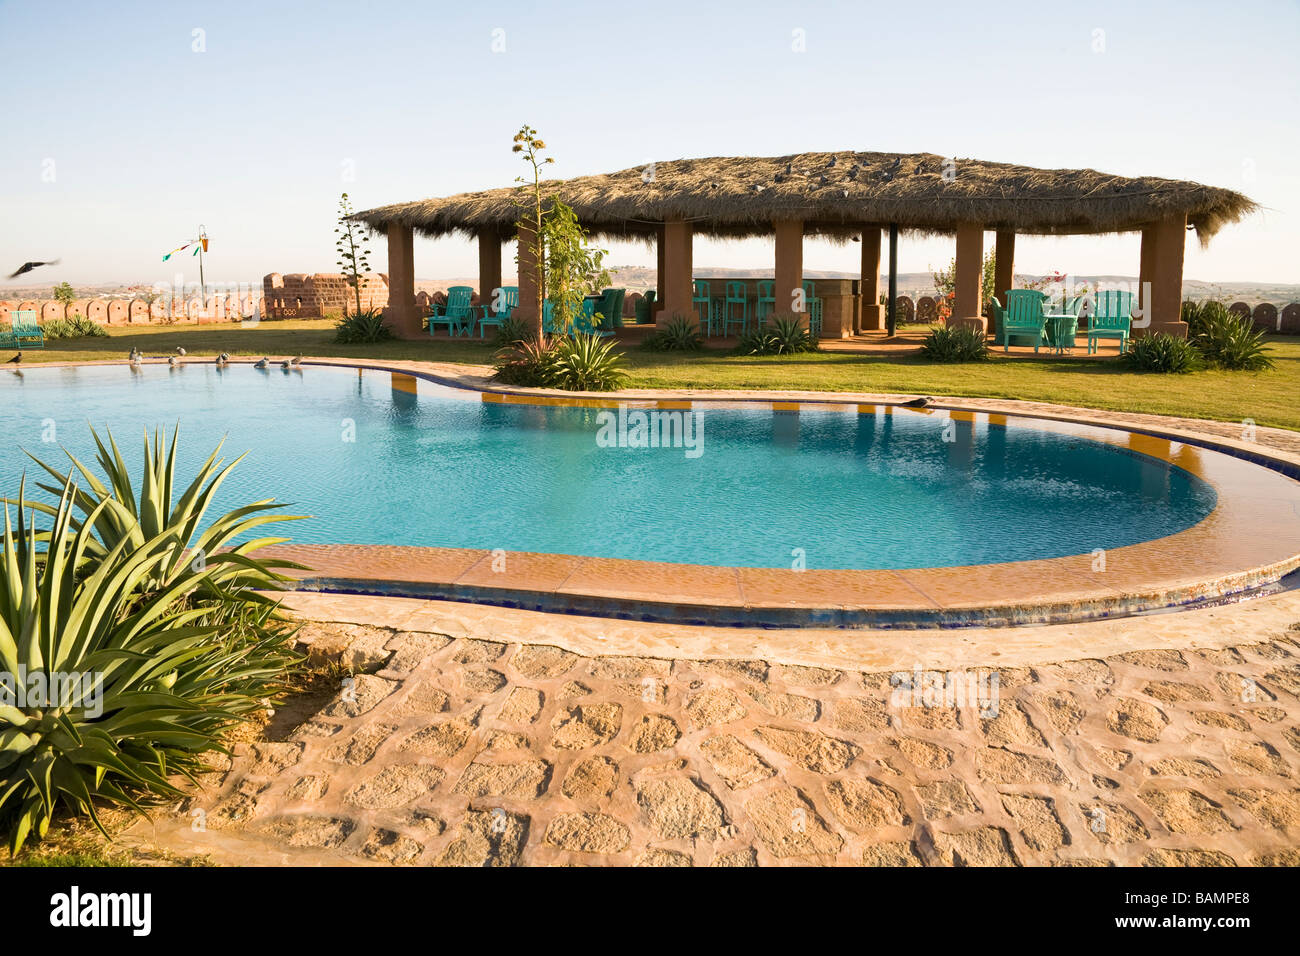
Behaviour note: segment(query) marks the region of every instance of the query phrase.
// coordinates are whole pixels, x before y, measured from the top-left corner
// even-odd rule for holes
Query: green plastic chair
[[[746,283],[742,281],[728,281],[725,286],[726,292],[721,319],[722,327],[721,331],[724,336],[728,335],[732,325],[738,325],[742,334],[747,331],[749,320],[749,302]],[[736,317],[734,306],[740,305],[740,315]]]
[[[44,334],[36,319],[37,313],[33,310],[15,310],[10,312],[10,328],[8,332],[0,332],[0,347],[21,350],[28,349],[44,349]]]
[[[815,297],[815,282],[811,280],[806,280],[802,283],[805,294],[805,304],[809,317],[809,331],[815,337],[820,335],[822,328],[822,299]]]
[[[774,280],[762,280],[757,283],[757,298],[755,310],[755,316],[756,324],[761,327],[769,315],[775,311],[776,302],[774,292]]]
[[[1091,297],[1087,343],[1087,354],[1095,354],[1097,350],[1097,340],[1104,338],[1118,338],[1120,343],[1119,352],[1124,355],[1131,332],[1132,313],[1134,293],[1117,290],[1107,290],[1094,293]]]
[[[491,304],[483,306],[483,317],[479,320],[480,338],[484,338],[486,326],[493,326],[499,330],[507,319],[511,317],[514,309],[518,306],[519,292],[518,287],[501,287],[501,303],[503,311],[494,313]],[[494,291],[493,299],[497,298]]]
[[[709,282],[696,280],[693,284],[693,295],[692,304],[700,318],[700,328],[707,335],[714,335],[715,308],[711,295]]]
[[[597,310],[604,318],[603,327],[611,330],[623,327],[623,311],[626,289],[617,289],[609,288],[602,291],[602,298]]]
[[[448,335],[471,335],[475,319],[474,308],[470,305],[474,293],[471,287],[458,286],[449,288],[447,294],[447,304],[442,307],[434,306],[433,314],[429,318],[429,331],[432,336],[437,325],[447,325]]]
[[[1036,290],[1014,289],[1007,292],[1007,307],[1002,311],[1001,336],[1004,352],[1009,351],[1009,339],[1016,336],[1034,339],[1034,349],[1036,353],[1044,339],[1046,320],[1044,310],[1045,294]]]

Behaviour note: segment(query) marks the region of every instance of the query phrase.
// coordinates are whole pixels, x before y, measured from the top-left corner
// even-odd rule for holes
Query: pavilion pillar
[[[796,310],[795,306],[802,302],[803,266],[803,222],[795,220],[774,221],[775,241],[774,295],[775,299],[774,315],[780,316],[795,315],[804,329],[809,327],[808,303],[803,304],[802,309]]]
[[[959,223],[956,232],[955,297],[949,325],[966,325],[986,330],[986,321],[981,313],[981,295],[983,260],[983,226],[977,223]]]
[[[420,338],[423,333],[423,323],[415,302],[413,252],[413,233],[411,228],[397,224],[389,224],[387,234],[388,260],[388,306],[386,311],[389,324],[398,338],[409,339]]]
[[[1014,265],[1016,236],[1014,231],[996,231],[995,246],[995,268],[994,295],[1004,308],[1007,303],[1007,292],[1014,287]],[[991,330],[996,338],[1001,332],[996,327]]]
[[[529,223],[521,221],[518,226],[517,239],[517,253],[519,300],[518,306],[512,311],[512,315],[521,319],[539,340],[542,336],[542,317],[539,304],[541,292],[538,284],[537,265],[537,258],[534,246],[536,231]]]
[[[1014,265],[1016,234],[1012,231],[997,231],[995,245],[995,281],[994,296],[998,298],[1004,307],[1006,304],[1006,292],[1014,287]]]
[[[497,227],[486,227],[478,230],[479,286],[479,304],[487,306],[491,305],[495,291],[502,287],[502,239]]]
[[[861,260],[860,283],[861,297],[859,330],[864,332],[883,330],[886,326],[886,307],[879,303],[880,289],[881,230],[878,225],[864,226],[861,241]]]
[[[1187,233],[1185,216],[1174,216],[1148,225],[1142,231],[1138,303],[1141,314],[1134,319],[1134,335],[1151,335],[1161,332],[1183,338],[1188,336],[1188,325],[1181,320],[1181,311],[1184,253]]]
[[[691,222],[680,219],[666,221],[663,225],[662,259],[663,263],[661,274],[663,309],[656,314],[656,324],[663,328],[677,315],[688,318],[693,317],[693,228]]]
[[[662,223],[657,228],[656,248],[657,256],[656,283],[656,294],[654,306],[652,310],[651,319],[658,324],[658,315],[663,310],[665,291],[664,279],[665,273],[665,229]]]

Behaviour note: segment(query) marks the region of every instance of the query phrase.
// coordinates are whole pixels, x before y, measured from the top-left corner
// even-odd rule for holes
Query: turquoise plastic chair
[[[710,283],[697,280],[693,284],[693,295],[692,304],[700,318],[700,328],[707,335],[713,335],[715,314],[714,304],[710,292]]]
[[[597,310],[604,318],[601,326],[608,330],[623,328],[623,311],[626,294],[626,289],[608,288],[602,291],[602,297]]]
[[[805,307],[809,316],[809,331],[815,337],[820,335],[822,328],[822,299],[815,297],[815,283],[811,280],[806,280],[802,283],[805,294]]]
[[[475,320],[475,316],[471,301],[474,293],[471,287],[458,286],[449,288],[447,294],[447,304],[442,307],[435,306],[433,313],[429,318],[429,331],[432,336],[437,325],[447,325],[448,335],[471,335]]]
[[[746,283],[742,281],[728,281],[725,287],[726,293],[723,303],[723,309],[721,318],[722,332],[724,336],[728,335],[733,324],[738,325],[742,334],[747,330],[749,321],[749,302]],[[736,316],[734,307],[740,305],[740,315]]]
[[[21,350],[28,349],[43,349],[45,345],[43,331],[38,324],[35,310],[15,310],[10,312],[10,328],[8,332],[0,332],[0,347]]]
[[[518,287],[501,287],[501,302],[503,311],[494,313],[491,304],[483,306],[483,317],[479,320],[480,338],[484,338],[486,326],[493,326],[499,330],[507,319],[511,317],[514,309],[518,306],[519,292]]]
[[[1009,351],[1009,339],[1015,336],[1034,339],[1034,349],[1036,354],[1044,339],[1046,319],[1044,311],[1045,294],[1036,290],[1014,289],[1007,292],[1007,306],[1003,311],[1001,325],[1001,339],[1004,346],[1004,352]]]
[[[755,311],[756,324],[761,327],[765,323],[767,316],[775,311],[774,280],[762,280],[757,283],[757,297]]]
[[[1097,340],[1104,338],[1118,338],[1120,354],[1124,355],[1131,332],[1132,313],[1134,297],[1133,293],[1117,290],[1105,290],[1092,294],[1087,341],[1087,354],[1095,354],[1097,350]]]

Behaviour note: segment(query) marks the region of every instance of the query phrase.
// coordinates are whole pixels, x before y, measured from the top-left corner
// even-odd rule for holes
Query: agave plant
[[[0,826],[6,827],[12,853],[31,835],[43,836],[59,804],[88,813],[97,826],[96,801],[123,804],[143,813],[138,793],[175,794],[174,774],[194,778],[207,751],[223,751],[222,734],[279,690],[282,673],[295,659],[289,643],[293,632],[277,614],[275,601],[259,591],[274,591],[283,577],[274,569],[297,565],[256,560],[249,553],[284,538],[259,538],[231,546],[229,542],[262,523],[287,517],[262,513],[275,505],[264,501],[220,516],[205,528],[199,527],[211,497],[229,470],[212,456],[180,497],[173,497],[175,443],[164,458],[161,432],[145,445],[145,479],[137,502],[121,455],[98,444],[108,487],[74,459],[75,472],[84,475],[92,490],[79,490],[73,470],[64,479],[55,505],[27,501],[25,480],[18,491],[16,531],[7,506],[0,552]],[[52,519],[48,530],[35,527],[40,513]]]
[[[505,384],[527,387],[551,387],[554,383],[554,368],[556,356],[556,346],[549,342],[540,342],[531,336],[498,351],[494,366],[496,380]]]
[[[204,517],[221,484],[244,456],[228,463],[218,458],[224,441],[213,451],[186,488],[178,493],[175,472],[180,426],[175,428],[169,448],[164,448],[165,433],[160,429],[144,440],[142,480],[137,499],[130,472],[110,431],[105,443],[94,429],[90,431],[97,448],[97,462],[107,481],[107,485],[76,457],[68,453],[72,467],[65,473],[35,457],[28,455],[58,483],[37,485],[56,497],[72,487],[72,504],[81,515],[71,518],[74,531],[90,520],[95,534],[86,543],[85,560],[101,562],[120,541],[137,550],[152,546],[159,549],[162,559],[154,568],[147,583],[149,590],[163,587],[191,571],[194,564],[215,564],[213,573],[205,579],[215,585],[262,587],[274,583],[264,572],[270,567],[293,567],[292,563],[249,563],[246,555],[265,546],[283,542],[284,538],[256,538],[231,546],[231,542],[267,523],[295,519],[288,515],[268,513],[281,506],[266,498],[217,517],[206,527],[202,527]],[[26,506],[52,516],[58,512],[56,506],[31,500]],[[120,507],[103,509],[98,506],[109,499]],[[79,474],[86,487],[77,487],[72,480]]]
[[[622,367],[622,355],[613,349],[613,343],[595,335],[578,333],[572,336],[561,339],[554,348],[553,384],[558,388],[574,391],[611,391],[622,387],[628,379]]]
[[[1132,340],[1121,361],[1134,371],[1182,374],[1198,370],[1204,367],[1204,362],[1200,354],[1190,341],[1163,333],[1157,333]]]
[[[815,351],[818,347],[816,340],[796,317],[775,317],[770,325],[763,325],[744,334],[735,350],[740,354],[761,355],[781,355]]]
[[[643,343],[645,349],[653,351],[696,351],[702,348],[703,343],[698,324],[680,315],[675,315],[664,328],[656,331],[647,337]]]
[[[1273,361],[1267,354],[1265,331],[1253,329],[1250,319],[1233,313],[1220,304],[1212,302],[1203,307],[1199,315],[1192,341],[1208,363],[1227,370],[1240,370],[1259,371],[1274,367]]]
[[[15,531],[7,507],[0,553],[0,671],[9,676],[0,703],[0,811],[12,854],[33,834],[42,839],[60,804],[85,813],[102,829],[95,802],[119,803],[144,813],[136,793],[177,794],[172,774],[193,778],[204,767],[202,753],[223,749],[219,738],[228,727],[259,706],[290,657],[283,638],[244,642],[223,615],[270,602],[256,595],[227,593],[226,607],[185,600],[203,575],[181,576],[165,587],[148,591],[146,582],[158,579],[168,550],[155,540],[135,549],[126,535],[98,559],[90,556],[100,515],[123,510],[117,501],[106,497],[78,524],[74,485],[65,486],[48,532],[37,533],[33,515],[19,503]]]
[[[370,344],[393,339],[392,329],[384,320],[380,310],[372,309],[345,314],[335,326],[335,343],[340,344]]]
[[[922,344],[920,353],[923,357],[932,361],[948,363],[960,363],[984,361],[990,359],[986,335],[980,330],[965,326],[940,326],[932,329]]]

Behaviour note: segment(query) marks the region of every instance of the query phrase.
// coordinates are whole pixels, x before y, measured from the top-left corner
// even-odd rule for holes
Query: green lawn
[[[1257,424],[1300,430],[1300,338],[1275,337],[1271,354],[1278,368],[1264,373],[1201,372],[1183,376],[1141,375],[1125,371],[1114,361],[1012,357],[977,365],[933,365],[914,355],[859,355],[825,352],[792,357],[740,357],[712,349],[689,355],[627,351],[634,387],[785,389],[913,393],[1032,400],[1119,410],[1231,421],[1254,420]],[[46,350],[24,352],[24,363],[126,356],[132,345],[151,355],[165,355],[181,344],[193,355],[231,354],[279,357],[296,354],[430,360],[487,365],[494,350],[479,340],[394,342],[373,346],[335,346],[329,320],[271,321],[247,327],[231,325],[129,327],[112,330],[110,337],[51,341]]]

